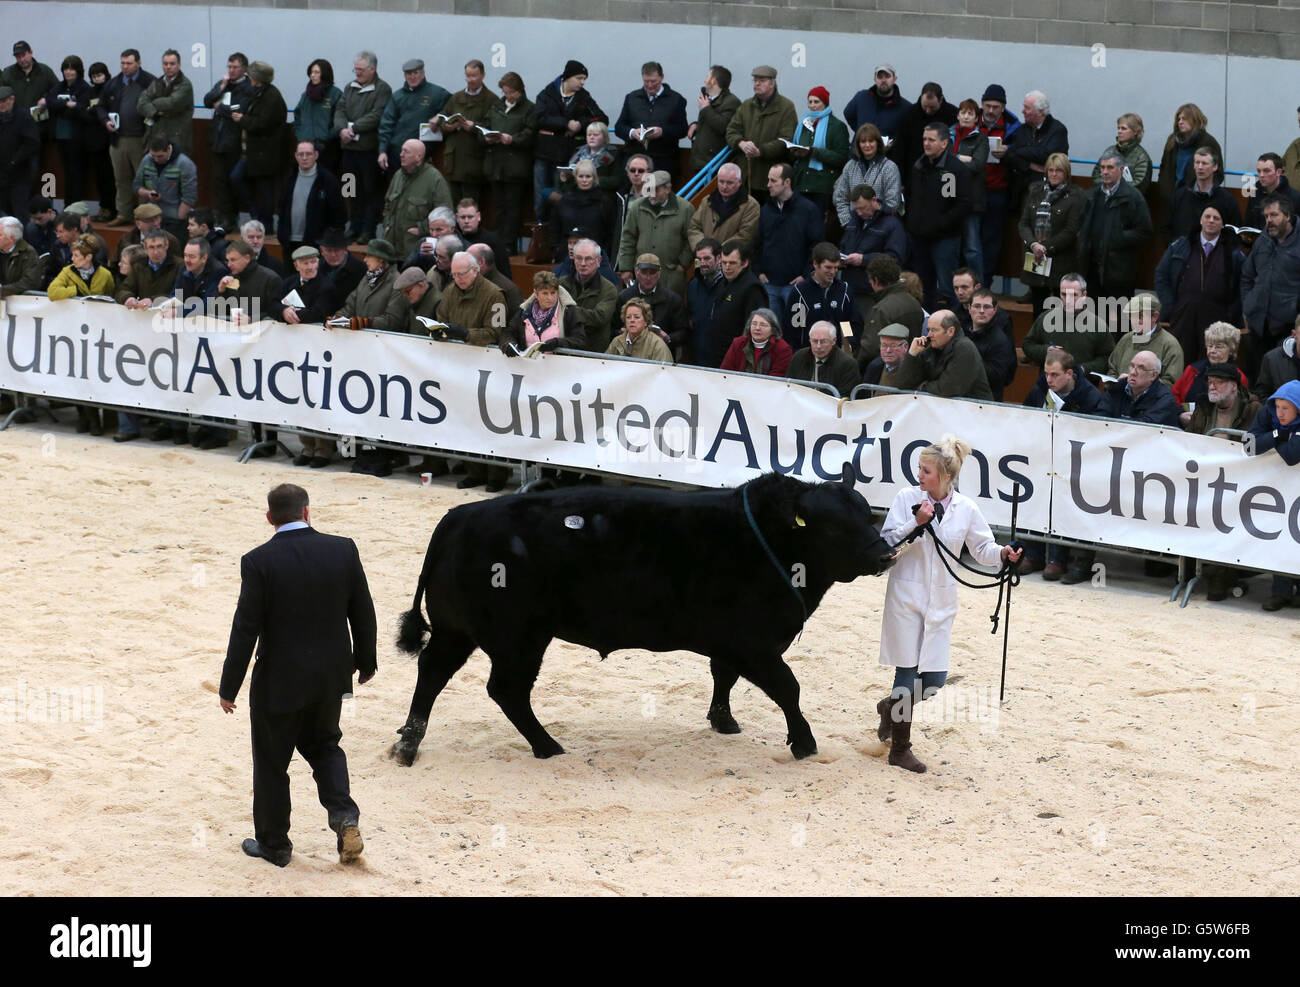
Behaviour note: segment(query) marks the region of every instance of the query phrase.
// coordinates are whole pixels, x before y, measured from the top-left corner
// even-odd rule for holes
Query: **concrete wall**
[[[914,99],[925,80],[940,81],[951,101],[980,96],[989,81],[1004,84],[1016,109],[1024,90],[1041,87],[1071,132],[1071,157],[1094,158],[1113,138],[1116,115],[1136,111],[1147,121],[1146,148],[1158,160],[1177,105],[1193,101],[1204,109],[1232,169],[1250,171],[1262,150],[1282,151],[1296,135],[1296,104],[1300,99],[1295,58],[1300,57],[1300,0],[1248,3],[1205,3],[1194,0],[831,0],[753,5],[720,0],[248,0],[241,6],[198,3],[0,3],[8,40],[25,38],[53,68],[70,51],[115,66],[121,48],[138,47],[149,69],[156,72],[162,49],[173,46],[200,63],[184,69],[202,90],[223,73],[225,56],[238,48],[277,67],[277,84],[293,106],[311,58],[326,56],[345,77],[354,52],[363,46],[378,52],[382,77],[400,85],[400,62],[417,55],[425,59],[431,79],[455,89],[467,57],[487,61],[491,84],[507,69],[518,71],[533,94],[558,74],[566,57],[580,58],[590,69],[589,88],[613,119],[626,92],[639,85],[639,65],[648,58],[663,62],[668,82],[690,97],[715,61],[732,68],[741,97],[748,93],[748,69],[762,62],[778,67],[780,89],[802,106],[808,87],[826,85],[837,114],[856,90],[870,83],[873,64],[887,60],[897,67],[905,96]]]

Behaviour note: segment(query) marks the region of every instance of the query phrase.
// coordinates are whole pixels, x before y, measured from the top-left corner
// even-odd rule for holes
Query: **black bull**
[[[535,717],[529,698],[548,644],[554,637],[591,648],[605,656],[617,649],[689,650],[709,657],[715,687],[707,718],[718,733],[740,732],[729,706],[731,688],[741,675],[763,690],[784,711],[792,754],[799,759],[816,753],[816,741],[799,708],[799,684],[782,656],[832,583],[883,572],[892,562],[891,550],[870,522],[870,506],[853,488],[853,470],[846,466],[843,481],[811,484],[780,474],[764,475],[739,488],[701,492],[576,488],[507,497],[460,506],[447,513],[431,537],[411,610],[402,616],[397,644],[406,653],[420,652],[417,681],[407,721],[389,754],[404,765],[413,763],[436,697],[478,646],[492,661],[487,691],[541,759],[564,752]],[[755,526],[776,558],[768,557]],[[754,525],[743,506],[746,493]]]

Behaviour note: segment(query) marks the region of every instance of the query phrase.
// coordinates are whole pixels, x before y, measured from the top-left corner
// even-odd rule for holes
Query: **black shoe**
[[[11,421],[14,424],[22,424],[31,423],[36,420],[36,414],[31,408],[19,408],[13,415]]]
[[[378,477],[386,477],[391,475],[393,471],[391,464],[386,460],[377,460],[368,471],[371,475]]]
[[[315,456],[311,458],[309,465],[311,468],[316,469],[323,468],[329,465],[330,461],[329,457],[319,456]]]
[[[162,442],[173,438],[173,433],[171,428],[167,426],[162,426],[154,431],[150,436],[150,440],[154,442]]]
[[[98,438],[104,434],[104,427],[100,421],[92,421],[89,428],[89,434]]]
[[[187,430],[183,430],[172,434],[172,439],[174,445],[183,445],[190,442]]]
[[[119,432],[113,435],[113,442],[120,443],[137,440],[141,437],[140,432],[130,433],[125,433]]]
[[[200,442],[198,447],[202,450],[212,450],[225,447],[231,442],[229,438],[217,436],[210,436],[205,438]]]
[[[483,485],[485,481],[484,478],[468,475],[459,480],[456,485],[457,489],[469,489]]]
[[[487,483],[484,488],[485,492],[490,493],[494,493],[501,492],[505,486],[505,482],[503,481],[498,483],[492,482]]]
[[[1292,600],[1289,596],[1278,594],[1272,594],[1262,603],[1262,609],[1269,612],[1276,612],[1292,604]]]
[[[251,458],[266,458],[274,456],[277,452],[277,448],[271,445],[257,446],[251,454]]]
[[[252,838],[247,838],[242,841],[241,848],[245,854],[251,857],[263,859],[270,863],[282,868],[288,865],[290,858],[290,852],[279,856],[274,856],[264,853],[258,841]]]
[[[1092,574],[1087,570],[1073,567],[1068,570],[1059,578],[1063,585],[1073,585],[1090,580]]]
[[[296,456],[292,462],[294,466],[302,467],[307,466],[312,462],[313,457],[310,453],[304,452]]]

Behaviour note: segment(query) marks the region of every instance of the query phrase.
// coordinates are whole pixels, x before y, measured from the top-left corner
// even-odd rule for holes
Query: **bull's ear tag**
[[[585,521],[581,516],[571,515],[564,518],[564,523],[566,527],[575,530],[583,528]]]
[[[796,514],[795,521],[796,525],[800,527],[805,527],[806,523],[804,519],[800,516]]]

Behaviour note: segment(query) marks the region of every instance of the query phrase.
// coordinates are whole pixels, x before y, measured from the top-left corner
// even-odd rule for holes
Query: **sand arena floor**
[[[64,425],[17,427],[0,434],[6,605],[0,616],[0,802],[0,892],[7,895],[660,894],[1292,894],[1300,879],[1294,778],[1300,757],[1300,610],[1263,614],[1261,578],[1245,599],[1179,608],[1132,564],[1109,558],[1106,587],[1053,585],[1031,576],[1016,593],[1007,704],[995,708],[1001,646],[987,631],[994,594],[963,591],[950,686],[912,739],[931,772],[918,777],[888,766],[872,731],[872,708],[891,678],[876,662],[884,579],[835,586],[789,655],[821,753],[794,763],[778,709],[743,679],[732,698],[742,735],[715,736],[703,719],[711,688],[706,659],[687,653],[617,653],[602,664],[592,651],[554,642],[533,696],[538,716],[569,753],[539,762],[486,694],[487,658],[478,652],[439,698],[416,766],[403,770],[385,757],[409,702],[417,667],[391,644],[396,618],[409,605],[429,532],[446,509],[484,494],[403,479],[295,469],[280,461],[237,465],[233,453],[77,436]],[[282,871],[241,855],[239,841],[252,833],[247,683],[236,716],[222,715],[215,692],[238,588],[240,555],[272,534],[263,517],[265,491],[285,479],[308,486],[316,527],[358,541],[380,618],[379,675],[344,709],[344,743],[367,846],[362,867],[341,868],[305,763],[292,764],[294,860]]]

